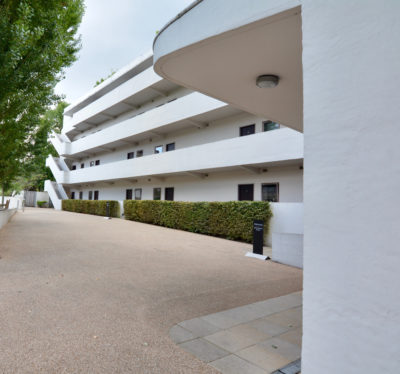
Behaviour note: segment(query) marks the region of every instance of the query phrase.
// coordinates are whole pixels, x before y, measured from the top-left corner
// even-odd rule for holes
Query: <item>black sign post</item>
[[[263,255],[263,250],[264,230],[264,221],[262,220],[254,220],[253,223],[253,253],[256,254]]]

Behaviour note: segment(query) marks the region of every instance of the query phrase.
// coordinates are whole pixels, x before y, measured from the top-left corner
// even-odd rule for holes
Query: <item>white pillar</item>
[[[303,374],[400,373],[400,0],[332,0],[326,1],[304,0],[302,10],[303,28],[304,110],[305,156],[304,195],[305,217]]]

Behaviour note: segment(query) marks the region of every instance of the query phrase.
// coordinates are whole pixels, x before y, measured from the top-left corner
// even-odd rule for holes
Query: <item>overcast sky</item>
[[[58,94],[65,94],[67,102],[72,103],[92,88],[98,79],[108,76],[111,70],[118,70],[140,55],[152,49],[152,43],[157,31],[161,29],[166,23],[192,2],[191,0],[85,0],[86,10],[79,31],[82,41],[82,48],[79,53],[79,59],[66,72],[66,78],[55,87]]]

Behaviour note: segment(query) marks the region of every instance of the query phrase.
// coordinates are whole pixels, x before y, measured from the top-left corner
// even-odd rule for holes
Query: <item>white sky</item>
[[[79,31],[81,35],[82,47],[79,53],[79,59],[66,72],[66,78],[56,86],[57,94],[65,94],[67,103],[72,103],[92,88],[98,79],[107,77],[112,70],[118,70],[140,55],[152,49],[152,43],[157,31],[161,29],[166,23],[192,2],[192,0],[85,0],[86,10]]]

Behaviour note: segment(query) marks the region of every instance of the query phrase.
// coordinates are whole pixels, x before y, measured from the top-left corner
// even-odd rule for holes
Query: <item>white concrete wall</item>
[[[301,162],[303,155],[303,139],[301,134],[289,129],[284,129],[277,131],[270,131],[248,136],[234,138],[176,150],[129,160],[125,160],[68,172],[57,171],[54,160],[48,158],[48,163],[55,175],[57,182],[71,184],[130,178],[136,178],[149,175],[166,174],[208,170],[210,172],[215,169],[233,167],[240,165],[246,165],[285,162]]]
[[[285,167],[276,167],[268,169],[268,172],[257,175],[242,171],[232,171],[215,173],[206,178],[202,179],[191,176],[181,176],[169,177],[162,181],[152,177],[140,179],[137,183],[131,183],[124,181],[117,181],[112,185],[104,183],[93,183],[84,185],[80,188],[71,188],[71,192],[75,192],[75,198],[79,199],[79,191],[83,191],[83,199],[88,199],[88,191],[99,190],[99,200],[125,200],[126,189],[142,188],[142,200],[153,200],[153,188],[158,187],[162,187],[162,199],[164,199],[164,187],[174,187],[174,197],[176,201],[234,201],[238,199],[238,184],[254,184],[254,201],[261,201],[261,185],[264,183],[279,183],[279,197],[281,202],[302,202],[302,170],[295,166],[289,166]],[[285,226],[278,219],[276,227],[292,227],[292,224]]]
[[[8,223],[9,221],[17,211],[16,207],[15,209],[0,210],[0,229]]]
[[[240,127],[252,124],[256,124],[256,133],[263,132],[262,124],[263,119],[257,117],[249,114],[245,113],[211,122],[208,127],[202,128],[191,127],[187,129],[173,132],[164,137],[153,136],[152,138],[141,141],[136,145],[118,147],[115,151],[104,152],[90,157],[86,157],[79,161],[72,162],[79,170],[81,163],[84,163],[86,168],[90,165],[90,161],[100,160],[101,165],[111,162],[126,160],[128,152],[135,152],[135,156],[137,150],[143,150],[144,156],[153,155],[155,146],[163,145],[164,153],[166,144],[175,143],[175,150],[189,147],[232,138],[239,137],[240,131]]]
[[[398,373],[400,369],[400,301],[399,293],[400,277],[400,104],[399,90],[400,84],[400,2],[367,0],[327,1],[303,0],[302,14],[303,23],[304,117],[305,151],[305,180],[304,195],[305,207],[304,302],[302,374],[338,373],[355,374]]]

